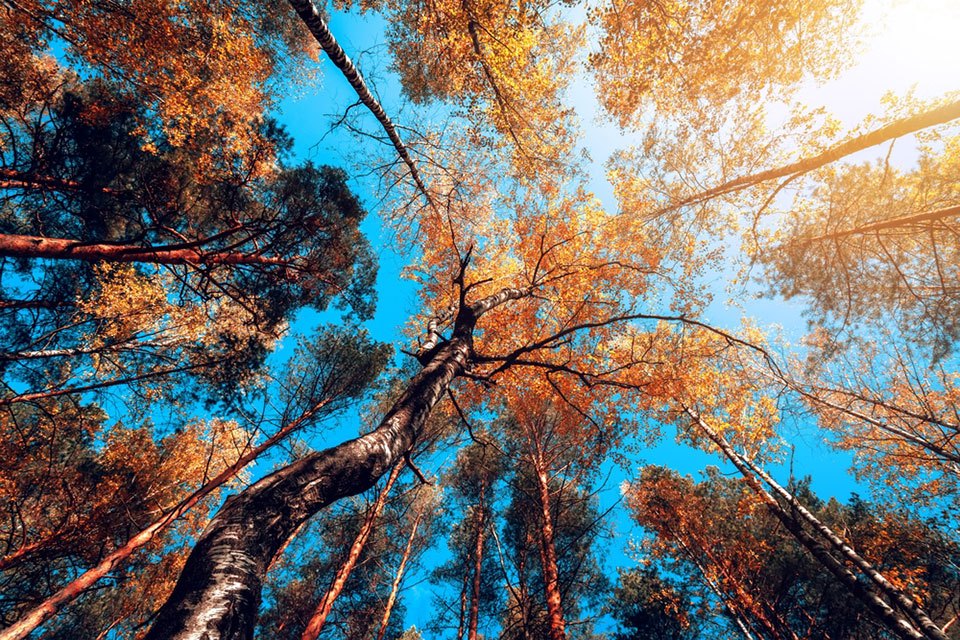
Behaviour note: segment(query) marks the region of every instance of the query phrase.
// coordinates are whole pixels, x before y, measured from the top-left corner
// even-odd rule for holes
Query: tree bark
[[[292,261],[285,258],[273,258],[254,253],[219,251],[202,251],[195,248],[179,246],[163,246],[155,247],[108,243],[90,243],[69,239],[22,235],[0,234],[0,257],[44,258],[58,260],[78,260],[90,262],[139,262],[161,264],[245,265],[288,266]]]
[[[696,567],[703,579],[703,583],[713,592],[731,617],[746,640],[755,640],[754,635],[748,627],[752,626],[747,614],[741,610],[739,604],[733,601],[725,591],[711,578],[710,573],[697,555],[691,550],[683,537],[672,531],[681,550],[692,564]],[[756,634],[762,638],[762,634]]]
[[[768,474],[750,461],[744,458],[743,463],[765,482],[779,495],[790,504],[791,509],[795,512],[830,544],[832,548],[857,567],[864,575],[868,577],[883,594],[911,617],[923,633],[933,640],[949,640],[945,633],[931,620],[927,613],[902,591],[889,582],[873,565],[857,553],[855,549],[844,541],[832,530],[798,502],[794,495],[781,486]]]
[[[548,478],[540,454],[533,456],[539,492],[539,499],[542,512],[543,524],[540,541],[546,603],[548,611],[549,627],[549,640],[565,640],[565,622],[563,616],[554,534],[554,524],[551,511],[551,505]]]
[[[418,528],[424,514],[422,510],[417,513],[398,568],[391,586],[391,591],[386,604],[385,609],[378,632],[376,640],[383,640],[385,634],[388,626],[393,607],[396,601],[406,566],[411,555],[413,546]]]
[[[380,515],[390,492],[404,464],[401,459],[393,468],[384,486],[379,493],[374,503],[366,515],[360,530],[352,543],[346,559],[339,567],[332,583],[323,596],[311,616],[301,636],[301,640],[315,640],[321,632],[332,609],[334,603],[341,593],[349,577],[357,563],[376,522]]]
[[[0,168],[0,190],[13,189],[55,191],[69,192],[74,191],[87,191],[88,187],[77,181],[45,175],[41,175],[29,172],[24,172],[8,168]],[[108,194],[116,193],[113,189],[106,187],[97,187],[92,191]]]
[[[469,578],[469,573],[465,573],[463,578],[462,587],[460,595],[460,604],[458,626],[456,640],[462,640],[466,624],[467,604],[467,598]]]
[[[468,640],[476,640],[478,631],[479,609],[482,578],[482,566],[484,542],[485,514],[486,507],[485,502],[485,483],[481,482],[477,512],[477,526],[474,553],[474,560],[468,629]]]
[[[334,37],[327,24],[311,0],[289,0],[291,5],[330,59],[338,68],[356,92],[361,102],[371,112],[381,125],[398,154],[409,170],[411,177],[429,204],[434,204],[418,169],[395,126],[379,102],[370,91],[362,75]]]
[[[243,455],[235,462],[179,503],[164,515],[143,529],[96,565],[82,574],[23,616],[12,625],[0,631],[0,640],[21,640],[112,571],[128,559],[137,551],[151,541],[159,533],[212,492],[236,476],[243,468],[256,459],[265,451],[284,439],[322,409],[330,400],[325,400],[318,403],[298,418],[285,425],[275,434]]]
[[[902,640],[922,640],[927,637],[916,629],[912,624],[861,582],[854,573],[833,556],[826,546],[807,532],[798,520],[781,505],[763,486],[745,462],[721,435],[716,432],[694,412],[686,409],[687,413],[704,432],[722,451],[744,477],[747,483],[764,502],[770,510],[804,547],[881,621]]]
[[[52,398],[70,394],[83,393],[155,378],[212,366],[221,361],[217,360],[182,366],[163,368],[140,375],[122,378],[118,378],[101,382],[73,387],[69,387],[46,391],[28,393],[0,398],[0,407],[23,402],[30,402]]]
[[[0,300],[0,311],[4,311],[11,310],[15,311],[20,310],[43,309],[56,309],[71,306],[71,302],[63,301],[31,300]]]
[[[262,581],[271,560],[302,523],[331,502],[365,491],[412,449],[431,410],[456,378],[467,369],[473,354],[473,331],[479,317],[494,307],[529,295],[530,289],[507,288],[472,303],[461,303],[450,339],[435,348],[405,390],[374,431],[326,450],[314,453],[267,476],[239,494],[229,498],[198,539],[169,599],[158,612],[155,621],[144,640],[251,640],[261,596]]]
[[[783,166],[734,179],[678,201],[653,213],[651,217],[657,217],[685,206],[698,204],[717,197],[739,191],[767,181],[809,172],[857,152],[915,132],[960,118],[960,101],[954,101],[925,112],[897,120],[879,128],[834,146],[820,153]]]
[[[785,243],[789,245],[798,245],[803,246],[816,242],[840,239],[854,235],[859,235],[892,229],[896,229],[928,222],[936,222],[948,218],[960,215],[960,206],[953,206],[935,210],[863,224],[857,227],[835,231],[813,237],[799,238]]]

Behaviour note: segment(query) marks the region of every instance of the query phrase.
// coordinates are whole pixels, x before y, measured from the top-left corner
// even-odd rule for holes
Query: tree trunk
[[[0,640],[21,640],[105,576],[123,563],[138,550],[147,544],[160,532],[215,490],[236,476],[239,472],[263,453],[285,438],[320,411],[330,400],[320,401],[298,418],[285,425],[275,434],[243,455],[235,462],[179,503],[164,515],[143,529],[106,557],[96,566],[86,571],[7,628],[0,631]]]
[[[854,235],[859,235],[891,229],[896,229],[927,222],[934,222],[960,215],[960,206],[953,206],[935,210],[863,224],[857,227],[835,231],[816,236],[798,239],[787,242],[785,246],[794,245],[804,246],[816,242],[840,239]]]
[[[291,5],[330,59],[340,70],[357,94],[360,101],[377,119],[400,157],[409,169],[411,177],[429,204],[433,204],[432,199],[413,160],[393,123],[379,102],[370,91],[362,75],[341,47],[331,32],[326,22],[311,0],[289,0]]]
[[[362,525],[350,548],[347,557],[337,570],[333,582],[324,594],[309,620],[304,631],[301,636],[301,640],[315,640],[321,632],[332,609],[334,603],[341,593],[367,542],[376,522],[380,515],[387,498],[404,464],[401,459],[393,468],[384,486],[379,493],[374,503],[366,515]]]
[[[825,546],[806,531],[798,520],[781,505],[762,485],[744,461],[721,435],[716,432],[696,414],[687,409],[688,414],[720,449],[741,473],[749,485],[765,503],[769,509],[806,549],[827,569],[881,621],[902,640],[921,640],[926,637],[860,581],[854,573],[833,556]]]
[[[156,247],[103,243],[89,243],[76,240],[22,235],[0,234],[0,257],[42,258],[60,260],[78,260],[92,262],[139,262],[161,264],[248,265],[287,266],[291,263],[291,259],[267,257],[259,254],[222,251],[204,251],[187,246],[162,246]]]
[[[897,436],[955,464],[960,464],[960,454],[948,450],[917,435],[883,421],[874,418],[852,408],[843,406],[820,396],[816,390],[809,391],[783,376],[778,376],[788,387],[813,402],[853,417],[890,434]],[[926,422],[932,422],[928,417],[907,414],[911,417]],[[855,396],[862,400],[876,404],[872,399]],[[895,411],[900,410],[895,407],[880,405]],[[956,468],[947,467],[955,473],[958,473]],[[821,389],[825,391],[835,391],[830,389]],[[838,393],[847,393],[841,389]],[[953,425],[945,425],[953,429]]]
[[[482,565],[484,542],[485,516],[485,483],[481,483],[479,499],[477,506],[477,527],[474,552],[474,561],[468,630],[468,640],[476,640],[478,629],[480,593],[482,578]]]
[[[388,626],[393,607],[396,601],[406,566],[411,555],[413,546],[418,528],[424,514],[422,510],[418,512],[401,558],[401,560],[391,586],[391,590],[380,625],[376,640],[383,640],[385,634]]]
[[[931,620],[927,613],[901,590],[888,581],[874,566],[861,556],[854,549],[798,502],[792,494],[778,484],[771,476],[748,460],[742,459],[744,465],[750,469],[765,482],[779,495],[788,502],[794,511],[830,544],[832,548],[862,571],[883,594],[911,617],[923,633],[933,640],[949,640],[945,633]]]
[[[554,525],[551,510],[548,479],[541,455],[534,455],[534,462],[538,485],[543,524],[540,540],[541,553],[545,592],[545,596],[548,612],[550,640],[565,640],[565,622],[563,616],[554,535]]]
[[[0,311],[14,310],[54,309],[72,306],[72,302],[64,301],[32,300],[0,300]]]
[[[83,393],[155,378],[212,366],[223,360],[216,360],[187,365],[162,368],[140,375],[114,379],[80,386],[62,388],[45,391],[28,393],[0,398],[0,407],[23,402],[30,402],[52,398],[70,394]]]
[[[696,567],[703,579],[703,583],[713,592],[735,623],[746,640],[755,640],[753,633],[749,628],[751,622],[745,612],[741,611],[739,604],[733,601],[725,591],[711,578],[710,573],[695,553],[691,550],[683,537],[671,531],[681,549],[691,563]],[[762,638],[762,634],[757,635]]]
[[[155,621],[144,640],[251,640],[255,626],[263,578],[272,558],[304,521],[334,501],[366,491],[413,447],[430,412],[454,379],[464,372],[472,357],[472,336],[477,320],[488,311],[504,303],[528,296],[531,288],[506,288],[468,305],[461,299],[451,338],[421,357],[424,365],[374,431],[326,450],[314,453],[271,474],[227,501],[199,538],[169,599],[158,612]],[[462,270],[458,280],[462,287]]]
[[[160,610],[145,640],[251,640],[258,610],[263,576],[271,559],[302,522],[333,501],[366,491],[411,449],[429,413],[454,378],[461,374],[469,359],[472,347],[471,324],[437,349],[428,363],[415,377],[375,431],[330,449],[314,453],[295,463],[273,473],[227,501],[199,538],[168,601]]]
[[[805,158],[783,166],[734,179],[678,201],[653,213],[654,218],[685,206],[698,204],[716,197],[736,192],[767,181],[809,172],[857,152],[915,132],[960,118],[960,101],[954,101],[928,111],[897,120],[879,128],[834,146],[817,155]]]
[[[89,188],[77,181],[27,172],[23,172],[8,168],[0,168],[0,189],[6,190],[11,189],[61,191],[67,192],[76,191],[85,191]],[[97,187],[92,191],[108,194],[117,193],[112,189],[105,187]]]
[[[460,594],[460,603],[458,623],[457,634],[455,640],[462,640],[466,625],[467,603],[467,597],[469,578],[469,573],[465,573],[463,577],[462,586]]]

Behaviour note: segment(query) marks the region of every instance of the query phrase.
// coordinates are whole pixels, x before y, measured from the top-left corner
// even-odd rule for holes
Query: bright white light
[[[864,4],[864,21],[875,35],[867,44],[867,50],[863,60],[879,83],[886,85],[885,89],[900,92],[916,84],[919,96],[938,96],[948,91],[960,89],[960,2],[956,0],[866,0]]]

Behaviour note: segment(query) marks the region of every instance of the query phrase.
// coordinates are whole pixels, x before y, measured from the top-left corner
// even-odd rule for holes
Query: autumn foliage
[[[947,640],[960,634],[960,549],[955,525],[960,463],[957,354],[960,98],[888,94],[853,126],[806,98],[817,84],[843,81],[867,43],[869,8],[855,0],[619,1],[407,0],[220,2],[149,0],[6,0],[0,20],[0,637],[193,639],[422,637],[581,640],[644,638]],[[382,47],[355,51],[348,23],[374,24]],[[378,258],[395,253],[405,288],[378,277]],[[337,153],[294,146],[328,125]],[[290,116],[294,95],[320,96],[309,123]]]

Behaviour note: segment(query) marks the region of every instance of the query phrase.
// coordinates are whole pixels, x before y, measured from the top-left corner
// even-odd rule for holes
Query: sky
[[[866,0],[863,12],[874,37],[863,45],[860,61],[835,80],[819,86],[811,83],[802,88],[798,99],[811,106],[824,105],[848,127],[856,125],[867,114],[881,112],[884,93],[915,91],[917,97],[935,97],[960,87],[960,2],[945,0]],[[280,104],[280,119],[294,136],[296,157],[350,168],[354,165],[357,143],[344,131],[329,131],[330,122],[355,100],[354,92],[326,58],[321,60],[320,84],[303,87]],[[358,182],[359,194],[371,212],[363,227],[380,260],[377,315],[366,326],[374,338],[403,346],[402,327],[417,311],[415,284],[398,276],[407,259],[395,252],[375,210],[377,198]],[[390,117],[401,124],[408,107],[402,109],[398,84],[384,64],[389,54],[382,35],[384,23],[376,16],[334,14],[330,28],[376,90]],[[795,448],[792,463],[799,475],[813,474],[813,488],[823,499],[833,496],[845,500],[851,492],[868,493],[849,475],[850,455],[829,449],[809,423],[786,427],[786,434]],[[631,139],[597,111],[593,85],[585,74],[572,88],[569,99],[580,115],[585,139],[590,140],[593,180],[590,186],[611,211],[617,207],[604,176],[603,165],[612,152],[629,144]],[[807,329],[800,301],[751,299],[741,306],[728,305],[725,289],[730,274],[720,273],[712,284],[717,301],[706,310],[706,321],[736,330],[744,314],[759,319],[761,325],[775,324],[789,342],[797,343]],[[675,443],[668,428],[660,444],[644,449],[634,464],[662,464],[694,477],[707,465],[723,466],[717,458]],[[633,564],[625,549],[633,528],[623,508],[615,512],[613,527],[618,536],[605,555],[608,568]],[[599,477],[610,476],[600,496],[601,512],[620,499],[619,483],[637,471],[608,465]],[[423,627],[430,608],[415,606],[415,600],[428,592],[422,584],[407,594],[408,623]],[[360,416],[354,416],[313,446],[328,446],[356,434]],[[895,161],[911,163],[916,151],[908,140],[896,143]],[[295,333],[330,315],[306,312],[294,325]],[[788,480],[790,463],[771,470],[780,481]],[[769,124],[774,127],[784,111],[771,108]],[[854,161],[869,160],[885,149],[855,156]],[[430,557],[428,563],[441,558],[441,554]]]

